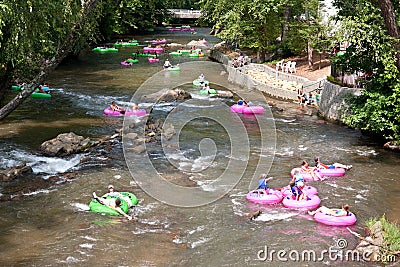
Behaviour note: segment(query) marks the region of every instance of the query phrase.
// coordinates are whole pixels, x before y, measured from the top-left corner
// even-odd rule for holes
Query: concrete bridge
[[[177,18],[186,19],[196,19],[200,17],[202,15],[201,10],[197,10],[189,9],[191,10],[185,9],[168,9],[168,11],[172,13],[173,17]]]

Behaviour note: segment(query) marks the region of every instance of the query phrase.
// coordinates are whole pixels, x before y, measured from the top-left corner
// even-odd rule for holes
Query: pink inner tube
[[[282,201],[283,205],[288,208],[301,209],[314,209],[318,207],[321,201],[319,197],[316,195],[312,195],[307,197],[310,199],[306,200],[298,201],[289,196],[284,197]]]
[[[125,66],[132,66],[133,64],[134,63],[123,61],[119,63],[122,65]]]
[[[231,105],[230,109],[232,112],[237,113],[242,113],[243,109],[245,106],[243,105],[238,105],[236,104],[232,106]]]
[[[126,110],[124,114],[119,113],[121,112],[111,110],[110,107],[106,107],[108,108],[104,109],[104,114],[114,116],[142,116],[146,115],[146,110],[142,109],[136,110]]]
[[[278,203],[282,201],[283,196],[279,190],[271,189],[264,190],[262,189],[258,189],[250,192],[245,196],[248,201],[260,204],[273,204]]]
[[[148,61],[151,62],[159,62],[159,59],[157,58],[148,58]]]
[[[306,185],[303,189],[303,191],[307,196],[316,195],[318,194],[318,192],[316,188],[311,186]],[[287,196],[291,196],[292,194],[291,190],[289,186],[286,186],[281,189],[282,194],[286,197]]]
[[[345,169],[341,168],[337,168],[333,169],[319,169],[318,171],[321,177],[326,177],[324,176],[331,177],[336,177],[343,176],[345,173]],[[294,168],[291,170],[291,174],[292,178],[294,176],[294,172],[296,169],[300,170],[300,172],[303,176],[304,180],[310,180],[312,181],[313,179],[311,175],[312,174],[302,172],[301,169],[302,168]]]
[[[314,220],[318,222],[326,225],[337,226],[349,226],[355,224],[357,220],[356,216],[352,213],[350,212],[348,216],[342,216],[338,217],[326,214],[319,212],[314,215]]]
[[[264,112],[264,108],[260,106],[246,106],[245,108],[244,106],[242,113],[245,114],[262,114]]]
[[[158,53],[162,53],[163,52],[163,48],[158,48],[148,47],[144,47],[143,50],[146,54],[146,52],[151,52],[155,53],[154,52]]]

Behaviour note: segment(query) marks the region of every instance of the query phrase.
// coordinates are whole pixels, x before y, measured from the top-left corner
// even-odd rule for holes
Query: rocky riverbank
[[[173,125],[165,124],[163,120],[148,115],[137,121],[135,120],[129,124],[125,125],[126,128],[134,130],[124,134],[122,127],[122,122],[112,135],[91,138],[78,135],[72,132],[60,134],[54,138],[46,141],[41,144],[37,151],[38,156],[61,159],[68,161],[76,155],[81,155],[78,165],[74,167],[74,171],[69,171],[50,176],[43,180],[41,173],[34,173],[31,167],[26,162],[13,166],[8,167],[0,170],[0,186],[2,190],[0,196],[0,201],[6,201],[17,200],[29,195],[33,192],[43,190],[48,190],[52,187],[73,180],[78,176],[80,171],[104,167],[111,167],[116,164],[126,166],[122,147],[123,137],[126,143],[132,144],[124,147],[138,155],[146,151],[144,144],[149,143],[160,144],[162,137],[168,140],[176,133]],[[184,90],[178,89],[172,90],[162,90],[156,93],[144,96],[142,100],[145,102],[165,102],[178,101],[191,98],[190,94]],[[168,175],[165,177],[170,177],[171,182],[187,186],[195,186],[195,183],[189,179],[188,175]]]

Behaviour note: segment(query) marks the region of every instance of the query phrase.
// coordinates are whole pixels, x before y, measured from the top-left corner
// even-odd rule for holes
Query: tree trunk
[[[283,23],[282,28],[281,41],[284,43],[286,41],[287,37],[287,33],[289,30],[289,25],[288,27],[290,20],[290,8],[287,4],[285,7],[283,17],[284,15],[284,25]]]
[[[313,69],[313,49],[311,44],[311,40],[308,40],[307,43],[307,54],[309,69]],[[309,27],[310,25],[310,21],[308,9],[307,8],[305,12],[306,20]]]
[[[47,77],[60,63],[70,52],[76,40],[76,37],[80,30],[83,30],[89,16],[92,10],[96,7],[98,0],[89,0],[85,3],[84,3],[80,18],[80,21],[74,24],[70,30],[70,32],[63,44],[59,49],[54,57],[50,61],[50,62],[43,66],[39,74],[28,84],[24,86],[24,90],[8,103],[0,109],[0,120],[3,120],[5,118],[21,104],[27,98],[34,92],[36,87],[43,83]]]
[[[322,59],[322,53],[320,53],[319,58],[319,71],[321,69]]]
[[[311,41],[308,41],[307,46],[307,54],[309,69],[313,69],[313,49],[311,45]]]
[[[393,3],[389,0],[378,0],[379,6],[380,6],[382,15],[384,19],[386,28],[390,36],[395,38],[396,42],[395,46],[397,49],[396,57],[397,61],[396,62],[396,66],[400,73],[400,31],[398,23],[397,25],[396,15],[394,9]]]
[[[265,60],[265,49],[261,47],[259,47],[257,51],[257,63],[263,63]]]

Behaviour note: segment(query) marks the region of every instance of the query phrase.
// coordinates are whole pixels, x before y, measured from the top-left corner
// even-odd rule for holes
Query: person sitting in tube
[[[112,111],[116,111],[121,113],[122,114],[126,113],[125,112],[125,109],[120,107],[113,101],[110,106],[110,108]]]
[[[200,83],[204,83],[205,82],[205,78],[204,74],[201,74],[198,78],[198,79]]]
[[[304,186],[304,182],[298,182],[296,186],[294,179],[293,181],[292,179],[289,184],[289,186],[290,188],[294,199],[298,201],[307,200],[308,198],[304,192],[303,191],[305,184]]]
[[[238,100],[237,105],[241,105],[248,106],[247,101],[243,99],[239,99],[241,100]]]
[[[308,211],[309,216],[310,215],[314,215],[319,212],[323,213],[324,214],[333,216],[337,217],[348,216],[350,212],[349,209],[349,205],[347,204],[343,204],[341,209],[331,209],[324,206],[319,207],[317,210],[313,211]]]
[[[132,217],[127,214],[122,210],[120,206],[121,204],[121,200],[118,198],[112,198],[108,199],[100,197],[97,196],[95,192],[93,192],[93,198],[97,200],[100,204],[107,206],[115,210],[129,220],[132,220]]]
[[[110,184],[108,187],[108,192],[102,196],[102,198],[106,198],[108,196],[117,197],[122,199],[126,201],[131,209],[132,206],[133,208],[133,204],[131,199],[127,196],[122,195],[120,192],[115,191],[115,190],[114,186]]]
[[[172,65],[168,59],[166,59],[163,66],[165,70],[166,69],[172,67]]]
[[[304,159],[301,165],[301,171],[305,173],[309,173],[312,176],[313,180],[317,180],[319,181],[323,180],[323,179],[319,173],[318,174],[318,169],[315,167],[309,167],[308,161]]]
[[[315,157],[314,159],[315,165],[318,169],[329,169],[342,168],[348,170],[352,168],[352,165],[346,165],[339,163],[334,163],[330,165],[323,164],[320,160],[319,157]]]
[[[299,169],[296,169],[294,172],[293,180],[294,180],[296,186],[298,184],[296,183],[303,182],[304,184],[304,178]]]
[[[207,84],[206,86],[204,83],[203,87],[203,91],[204,90],[208,93],[206,94],[210,94],[210,92],[211,90],[209,85]]]
[[[256,189],[263,189],[265,191],[269,188],[268,186],[268,182],[272,180],[274,178],[272,177],[268,177],[267,179],[267,175],[266,173],[262,173],[258,181],[258,188]]]
[[[134,110],[138,110],[139,108],[138,104],[134,103],[133,104],[131,109]]]

